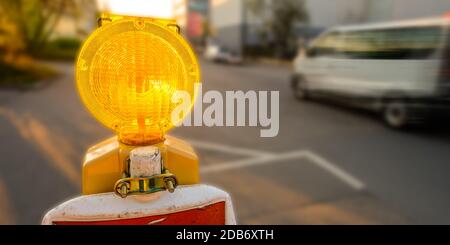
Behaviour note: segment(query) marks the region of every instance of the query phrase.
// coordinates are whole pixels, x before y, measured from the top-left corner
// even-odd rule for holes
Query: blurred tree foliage
[[[31,86],[38,81],[47,79],[56,75],[55,71],[46,65],[35,61],[32,57],[43,57],[48,53],[54,55],[72,56],[77,51],[73,47],[78,44],[75,41],[62,39],[49,41],[59,22],[62,17],[69,16],[75,20],[83,14],[81,9],[94,8],[95,1],[89,0],[0,0],[0,88],[8,87],[15,88],[26,88]],[[48,48],[53,46],[53,50]],[[55,52],[55,47],[58,48]]]
[[[7,53],[13,53],[22,52],[33,55],[47,44],[59,21],[63,15],[71,15],[75,17],[79,16],[82,11],[80,7],[95,2],[88,0],[0,0],[0,52]]]
[[[301,22],[306,23],[308,20],[308,14],[306,10],[304,0],[246,0],[246,4],[250,12],[261,19],[263,24],[260,28],[260,35],[266,42],[270,42],[274,53],[278,57],[287,57],[291,53],[295,52],[297,40],[295,29],[296,24]]]
[[[273,19],[270,26],[273,33],[276,47],[276,51],[278,56],[284,56],[291,52],[296,48],[297,38],[294,27],[296,22],[301,21],[307,21],[308,17],[307,13],[305,9],[303,0],[284,0],[280,1],[273,1]]]

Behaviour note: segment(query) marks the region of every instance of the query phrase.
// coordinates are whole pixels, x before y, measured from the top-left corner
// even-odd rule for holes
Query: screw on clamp
[[[119,180],[118,184],[117,182],[115,188],[115,193],[121,197],[123,198],[127,197],[128,194],[130,190],[130,184],[126,182],[122,181]]]
[[[165,184],[165,188],[171,193],[173,193],[175,190],[175,182],[173,178],[165,178],[164,180]]]

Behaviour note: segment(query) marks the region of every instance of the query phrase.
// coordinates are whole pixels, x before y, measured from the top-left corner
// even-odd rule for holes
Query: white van
[[[363,105],[382,112],[383,118],[389,126],[399,128],[404,126],[417,116],[431,108],[444,107],[449,104],[450,98],[450,17],[429,19],[338,27],[328,30],[311,43],[307,49],[299,53],[294,62],[292,84],[295,96],[300,99],[307,99],[315,95],[329,95],[351,101],[358,105]]]

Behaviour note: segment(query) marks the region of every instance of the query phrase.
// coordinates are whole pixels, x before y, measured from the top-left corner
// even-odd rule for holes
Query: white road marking
[[[201,173],[205,174],[214,173],[259,165],[272,164],[281,161],[296,159],[305,159],[331,174],[342,181],[355,190],[361,190],[365,189],[365,184],[361,181],[352,175],[331,162],[310,150],[301,150],[284,153],[269,153],[250,149],[240,148],[207,142],[192,140],[194,141],[189,141],[196,147],[201,149],[214,150],[226,153],[247,155],[251,158],[219,163],[201,168]]]
[[[334,164],[315,153],[313,151],[305,150],[304,153],[304,157],[308,159],[309,161],[313,163],[332,174],[346,183],[354,189],[357,190],[361,190],[365,189],[365,184],[361,181],[349,173],[344,170],[340,168],[335,164]]]
[[[213,150],[225,153],[233,154],[238,155],[245,155],[257,157],[266,156],[270,156],[274,155],[274,154],[264,151],[249,149],[239,147],[235,147],[221,144],[196,140],[185,140],[190,143],[196,147],[207,150]]]
[[[268,156],[258,157],[247,158],[242,160],[238,160],[226,162],[219,163],[208,166],[201,169],[201,173],[212,173],[219,172],[252,166],[270,164],[279,161],[294,159],[303,157],[304,153],[300,151],[296,152],[292,152]]]

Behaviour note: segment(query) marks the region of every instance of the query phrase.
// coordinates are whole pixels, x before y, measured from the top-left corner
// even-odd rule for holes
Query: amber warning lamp
[[[200,83],[200,71],[197,59],[193,51],[187,42],[179,33],[179,28],[174,21],[150,18],[104,15],[99,20],[99,27],[87,40],[82,47],[76,65],[76,78],[78,90],[84,104],[94,117],[104,125],[117,133],[120,141],[124,144],[138,146],[155,144],[163,141],[165,133],[180,122],[172,122],[171,114],[177,104],[172,102],[172,97],[176,91],[186,91],[191,97],[191,101],[193,105],[196,94],[194,83]],[[181,114],[180,121],[185,116]]]
[[[195,55],[185,39],[181,35],[175,21],[162,19],[109,15],[104,14],[99,20],[99,27],[87,40],[82,47],[76,65],[76,82],[83,103],[96,119],[119,135],[103,141],[89,148],[84,158],[82,170],[82,196],[76,197],[59,205],[47,212],[41,224],[205,224],[236,224],[232,203],[229,194],[213,186],[200,184],[198,157],[189,143],[165,133],[180,122],[189,112],[186,106],[192,108],[200,79],[199,65]],[[180,92],[189,103],[175,99]],[[180,105],[184,109],[179,112]]]

